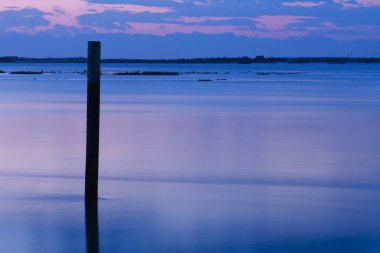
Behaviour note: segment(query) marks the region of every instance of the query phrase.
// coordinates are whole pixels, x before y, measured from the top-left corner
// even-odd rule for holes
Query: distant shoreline
[[[228,57],[210,58],[199,58],[177,59],[102,59],[102,63],[148,63],[155,64],[165,63],[195,64],[247,64],[268,63],[266,64],[275,63],[285,63],[296,64],[315,63],[339,64],[352,63],[380,63],[380,58],[371,57],[367,58],[363,57],[359,58],[343,57],[270,57],[258,56],[254,58],[246,57],[238,57],[232,58]],[[6,56],[4,57],[0,57],[0,63],[86,63],[87,59],[84,57],[50,58],[31,58],[12,56]]]

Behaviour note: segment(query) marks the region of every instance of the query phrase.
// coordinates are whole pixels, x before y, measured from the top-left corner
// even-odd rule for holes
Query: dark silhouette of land
[[[350,63],[380,63],[380,58],[370,57],[355,58],[349,57],[272,57],[256,56],[255,58],[245,57],[228,57],[206,58],[161,59],[126,59],[122,58],[118,59],[102,59],[101,63],[160,63],[205,64],[220,64],[229,63],[244,64],[267,63],[289,63],[294,64],[317,63],[339,64]],[[0,57],[0,62],[19,63],[86,63],[87,59],[84,57],[52,58],[29,58],[13,56],[7,56],[3,57]]]
[[[179,72],[175,72],[159,71],[129,71],[125,72],[115,72],[111,75],[134,75],[132,76],[139,75],[144,76],[148,75],[161,76],[176,76],[180,74]]]
[[[34,75],[41,74],[45,73],[42,71],[12,71],[8,73],[11,74],[32,74]],[[7,72],[3,71],[1,72],[0,73],[5,73]]]

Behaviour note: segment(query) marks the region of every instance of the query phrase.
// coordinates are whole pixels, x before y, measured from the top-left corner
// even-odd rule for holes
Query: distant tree
[[[266,63],[267,61],[267,60],[264,56],[260,55],[258,56],[256,56],[253,61],[256,63]]]
[[[252,59],[247,56],[243,57],[239,59],[238,58],[238,63],[241,64],[249,64],[253,61],[250,60]]]

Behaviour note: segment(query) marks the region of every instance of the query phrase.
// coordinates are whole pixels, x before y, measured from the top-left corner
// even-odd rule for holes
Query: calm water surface
[[[85,64],[2,64],[0,70],[42,70],[56,72],[39,75],[20,75],[0,74],[0,252],[89,252],[99,244],[99,252],[290,252],[380,252],[380,238],[380,64],[346,64],[190,65],[109,64],[103,66],[101,120],[100,197],[98,210],[83,203],[85,153],[86,76],[78,72],[85,70]],[[112,76],[113,71],[156,70],[182,72],[180,76]],[[97,226],[100,238],[92,235]],[[200,79],[213,81],[200,83]]]

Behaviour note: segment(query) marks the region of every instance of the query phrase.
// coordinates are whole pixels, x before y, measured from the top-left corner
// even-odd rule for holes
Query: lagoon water
[[[255,252],[261,253],[380,252],[380,64],[254,64],[250,65],[106,64],[102,66],[102,89],[100,153],[100,200],[97,212],[85,207],[83,199],[85,157],[86,77],[82,72],[86,66],[81,64],[0,64],[0,70],[41,70],[55,72],[41,75],[20,75],[0,74],[0,252],[14,253],[47,252],[201,252],[214,253]],[[111,72],[136,70],[179,71],[180,76],[113,76]],[[97,224],[100,238],[90,234]]]

